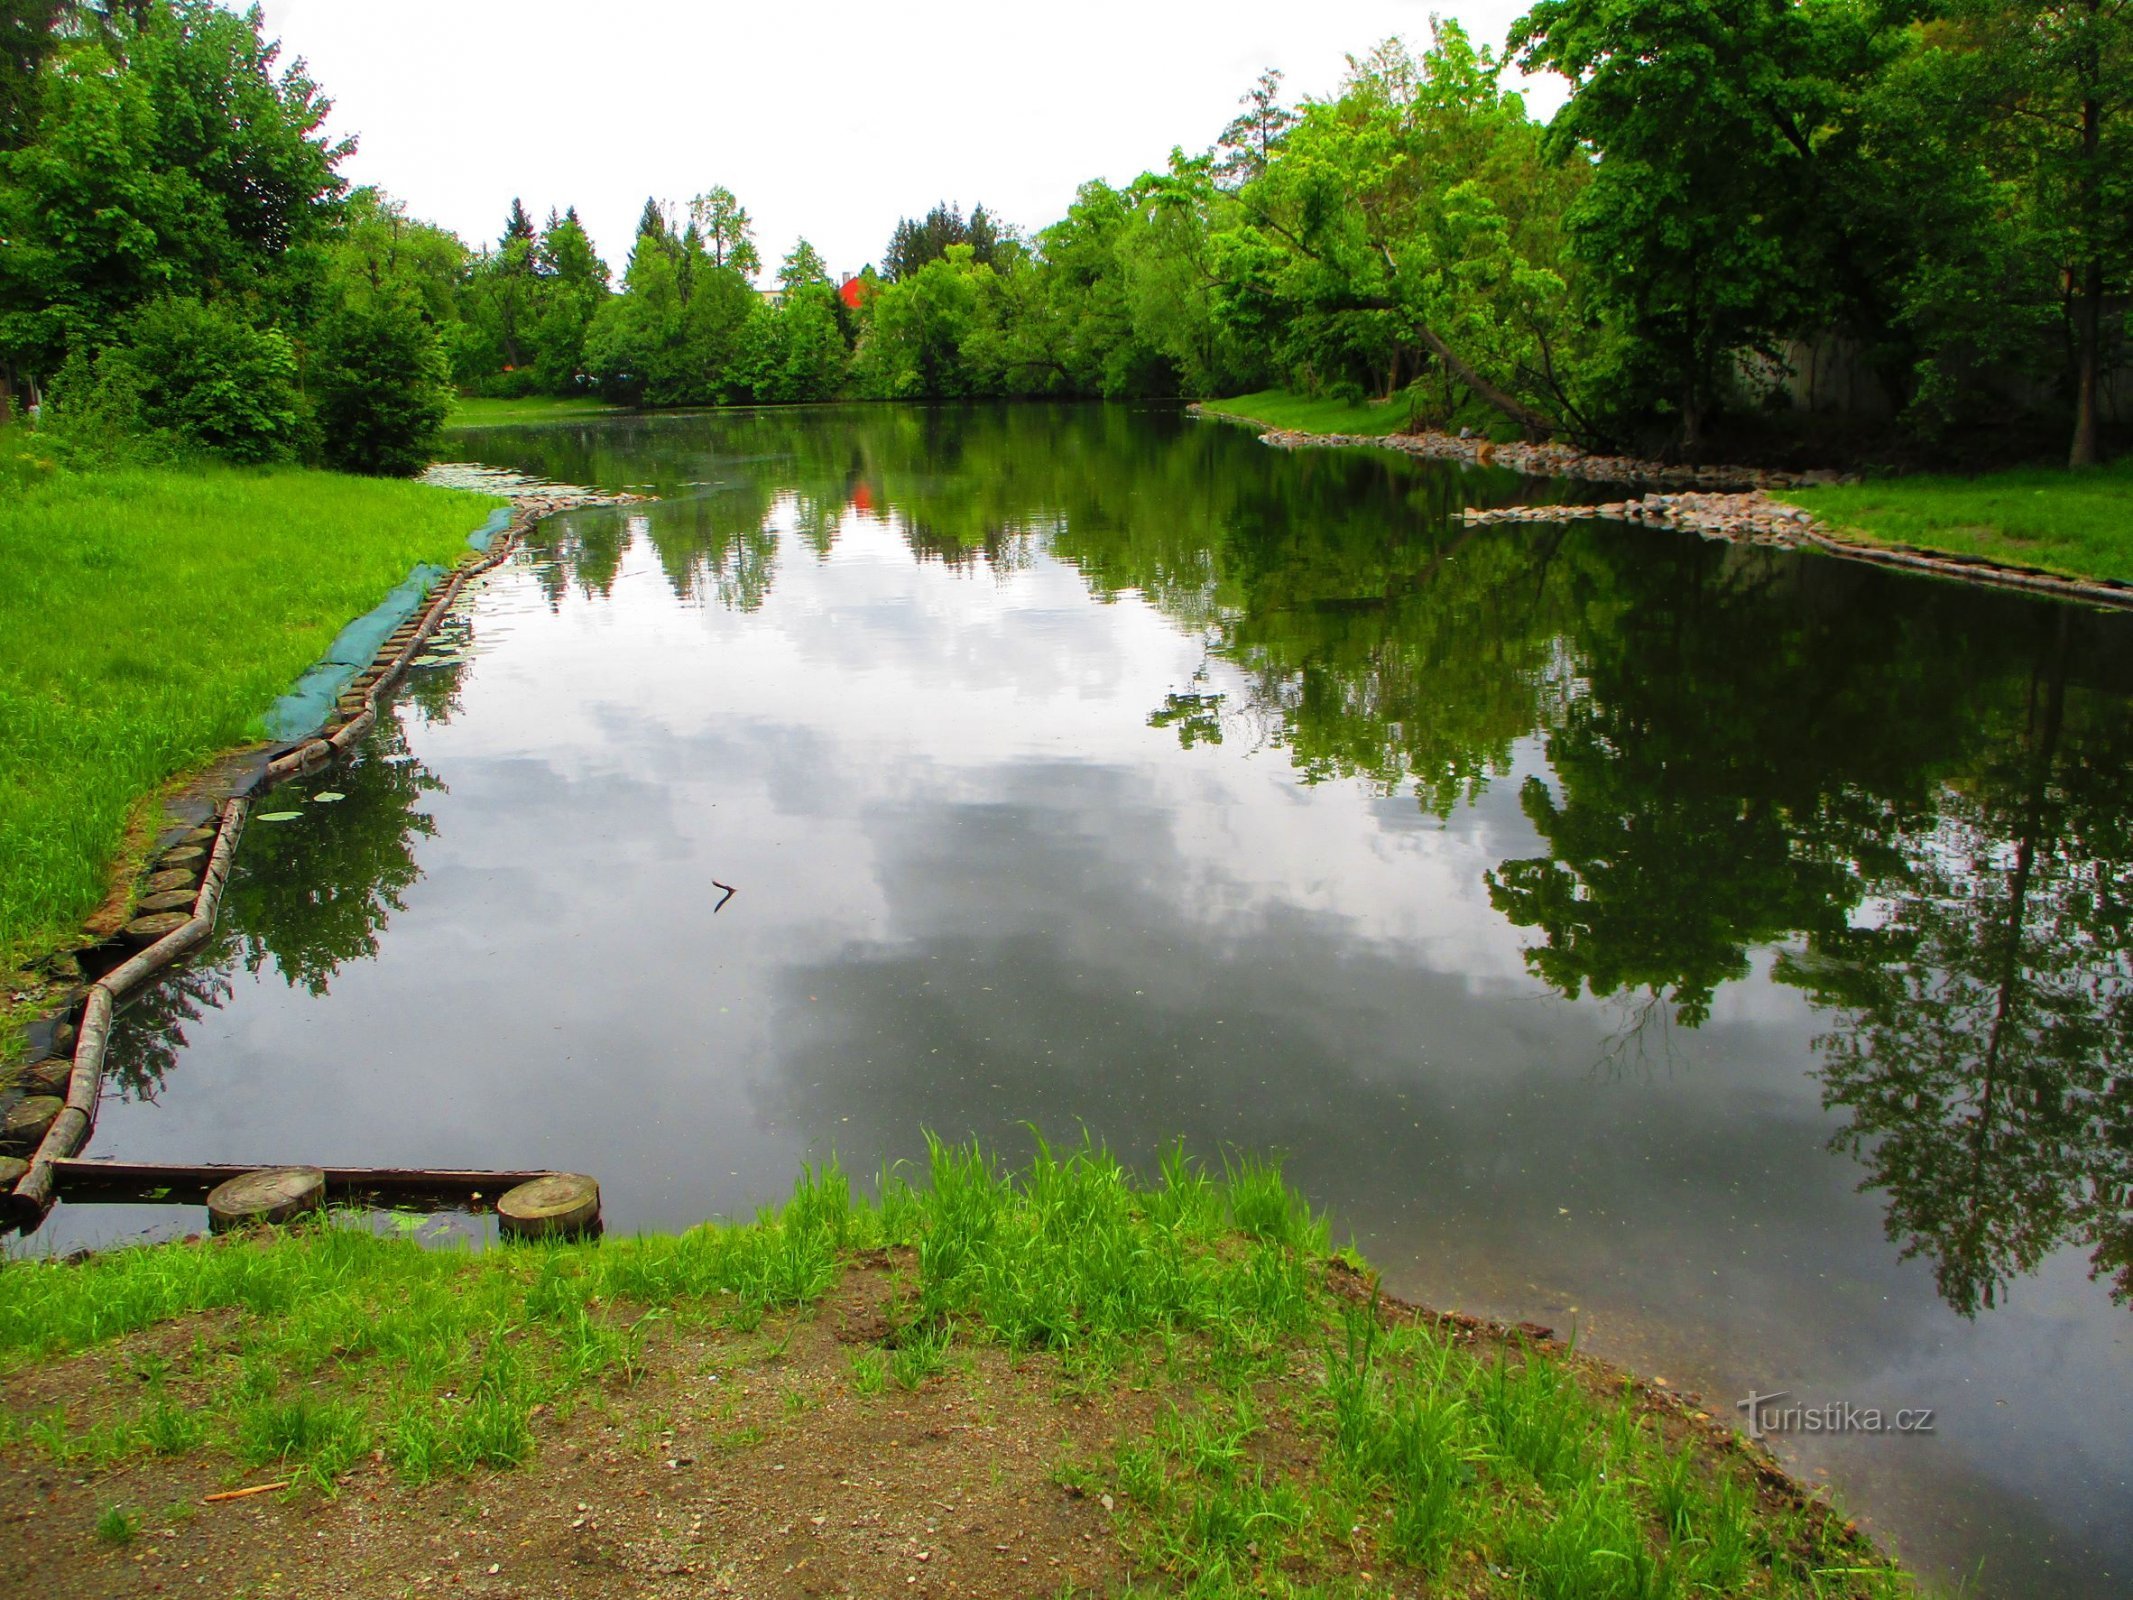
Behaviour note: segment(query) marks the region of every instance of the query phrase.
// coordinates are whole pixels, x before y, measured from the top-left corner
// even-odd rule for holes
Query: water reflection
[[[647,538],[676,595],[752,612],[774,585],[782,526],[826,559],[848,515],[891,524],[916,559],[995,578],[1028,566],[1037,548],[1077,566],[1098,599],[1142,595],[1242,675],[1242,692],[1213,689],[1203,667],[1146,716],[1188,750],[1234,738],[1285,751],[1302,781],[1357,780],[1442,818],[1511,771],[1520,740],[1542,739],[1547,770],[1524,777],[1518,802],[1544,849],[1498,862],[1484,880],[1494,909],[1533,934],[1528,969],[1556,993],[1624,1001],[1615,1047],[1648,1055],[1652,1035],[1705,1024],[1721,987],[1748,977],[1758,951],[1778,951],[1774,975],[1821,1006],[1825,1103],[1850,1119],[1832,1143],[1861,1161],[1903,1253],[1927,1255],[1948,1304],[1971,1315],[2061,1244],[2080,1244],[2123,1301],[2133,1292],[2133,1092],[2119,1071],[2133,1025],[2127,930],[2133,871],[2128,631],[2120,621],[1813,561],[1591,525],[1477,531],[1455,522],[1457,509],[1544,492],[1501,473],[1422,468],[1366,453],[1305,454],[1259,465],[1223,430],[1129,407],[1089,411],[1064,431],[1049,408],[834,410],[485,431],[487,457],[558,477],[619,483],[648,462],[676,502],[655,518],[571,517],[535,559],[550,592],[608,593],[630,536]]]

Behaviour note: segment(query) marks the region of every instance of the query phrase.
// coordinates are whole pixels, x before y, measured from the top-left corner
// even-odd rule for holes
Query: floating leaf
[[[255,820],[265,822],[282,822],[300,819],[303,814],[299,811],[277,811],[257,814]]]
[[[332,803],[341,801],[346,798],[345,793],[328,791],[317,793],[311,797],[314,803]]]

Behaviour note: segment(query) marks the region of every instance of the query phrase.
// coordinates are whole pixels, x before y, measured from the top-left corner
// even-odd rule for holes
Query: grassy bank
[[[591,397],[570,397],[534,396],[514,399],[478,398],[463,397],[457,400],[446,419],[447,428],[538,422],[610,414],[622,409]]]
[[[1381,1306],[1274,1168],[1248,1161],[1220,1180],[1175,1155],[1148,1186],[1088,1148],[1008,1176],[975,1149],[936,1146],[925,1186],[885,1181],[878,1204],[858,1201],[836,1168],[806,1174],[781,1215],[678,1235],[461,1253],[333,1225],[264,1238],[131,1249],[77,1264],[0,1265],[0,1515],[19,1530],[29,1572],[139,1581],[123,1548],[152,1531],[161,1568],[209,1562],[229,1592],[385,1592],[484,1567],[511,1592],[640,1593],[644,1573],[696,1573],[753,1593],[806,1566],[825,1592],[1189,1592],[1197,1595],[1410,1592],[1607,1597],[1903,1595],[1911,1586],[1826,1513],[1779,1488],[1696,1414],[1558,1347]],[[289,1485],[232,1517],[204,1496],[260,1482]]]
[[[256,733],[258,719],[350,619],[375,604],[418,561],[450,563],[465,552],[464,538],[498,502],[488,497],[298,469],[56,471],[36,458],[33,440],[9,429],[0,437],[0,706],[0,971],[69,938],[104,897],[134,810],[169,777]]]
[[[1313,433],[1379,435],[1400,431],[1409,424],[1409,407],[1405,399],[1349,401],[1331,398],[1311,398],[1279,390],[1269,390],[1225,399],[1202,402],[1205,411],[1247,419],[1272,427]]]
[[[2069,575],[2133,581],[2133,458],[2102,469],[2025,468],[1971,477],[1919,476],[1784,493],[1784,500],[1808,509],[1834,527],[1858,537],[2042,568]]]

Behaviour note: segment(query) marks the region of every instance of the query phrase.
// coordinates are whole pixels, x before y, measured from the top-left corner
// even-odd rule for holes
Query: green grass
[[[964,1382],[987,1345],[1051,1383],[1060,1407],[1112,1406],[1116,1444],[1056,1460],[1055,1481],[1104,1505],[1141,1591],[1207,1596],[1359,1592],[1371,1573],[1397,1591],[1647,1600],[1708,1594],[1801,1597],[1911,1594],[1911,1584],[1819,1509],[1764,1493],[1744,1457],[1716,1449],[1675,1410],[1589,1363],[1382,1310],[1328,1254],[1326,1229],[1267,1163],[1244,1161],[1216,1176],[1174,1149],[1146,1183],[1088,1144],[1010,1172],[976,1147],[933,1143],[924,1186],[885,1176],[875,1202],[858,1199],[835,1164],[805,1172],[783,1212],[682,1234],[464,1251],[327,1223],[257,1237],[123,1249],[76,1264],[22,1260],[0,1265],[0,1375],[178,1322],[80,1399],[92,1421],[0,1411],[6,1438],[79,1471],[124,1470],[135,1487],[155,1455],[210,1449],[322,1491],[377,1451],[408,1481],[521,1466],[539,1451],[538,1416],[586,1389],[613,1420],[632,1393],[646,1393],[651,1433],[671,1427],[652,1377],[671,1342],[678,1370],[700,1371],[678,1335],[691,1327],[728,1330],[718,1365],[729,1395],[752,1378],[785,1388],[788,1414],[816,1403],[778,1376],[795,1325],[859,1263],[890,1278],[889,1332],[846,1360],[856,1405],[898,1408],[900,1392]],[[190,1335],[179,1318],[231,1310]],[[743,1429],[718,1447],[744,1450],[763,1434]]]
[[[259,718],[351,618],[370,608],[420,560],[449,564],[465,553],[465,537],[498,502],[490,497],[298,469],[130,469],[85,473],[50,468],[19,429],[0,433],[0,739],[0,972],[69,940],[104,896],[131,814],[166,779],[257,733]]]
[[[1277,389],[1202,403],[1206,411],[1248,419],[1276,428],[1324,434],[1384,435],[1407,428],[1412,414],[1407,399],[1348,401],[1332,398],[1310,398]]]
[[[612,413],[622,409],[592,397],[531,396],[513,399],[460,397],[446,418],[446,427],[468,427],[550,421]]]
[[[1975,477],[1915,476],[1783,493],[1784,500],[1809,510],[1833,527],[1872,541],[1901,544],[2041,568],[2069,575],[2133,581],[2133,457],[2099,469],[2022,468]]]

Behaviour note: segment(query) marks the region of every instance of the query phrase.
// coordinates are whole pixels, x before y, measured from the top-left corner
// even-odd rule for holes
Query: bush
[[[298,362],[291,342],[277,329],[255,327],[226,304],[175,296],[149,303],[125,323],[120,341],[89,357],[77,351],[54,384],[46,425],[65,443],[91,455],[152,461],[197,452],[241,463],[284,461],[302,455],[309,437],[308,415],[297,385]]]
[[[340,470],[384,476],[412,476],[426,466],[452,401],[449,364],[437,331],[418,308],[404,301],[385,300],[370,304],[350,304],[329,315],[316,330],[312,344],[311,385],[327,464]]]

